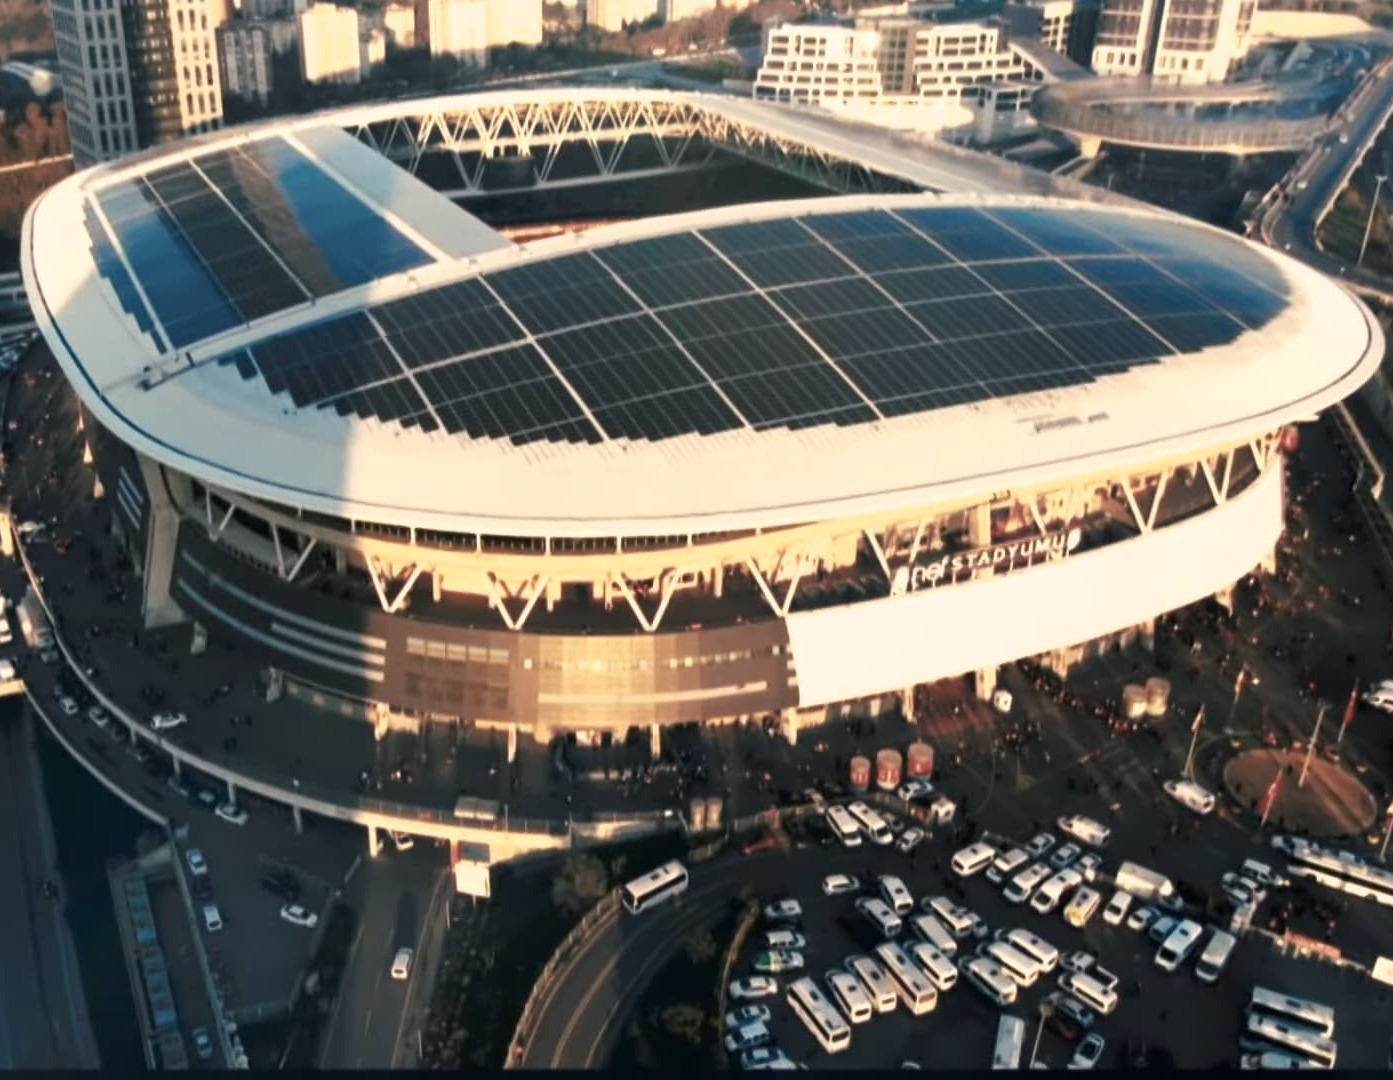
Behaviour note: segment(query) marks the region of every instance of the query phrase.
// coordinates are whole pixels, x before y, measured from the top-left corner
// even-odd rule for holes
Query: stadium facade
[[[1032,195],[933,193],[931,153],[894,158],[876,134],[806,122],[782,110],[690,96],[594,90],[613,115],[685,116],[701,136],[782,148],[886,178],[845,196],[716,207],[515,245],[416,177],[422,156],[479,154],[457,127],[425,133],[421,116],[464,116],[480,97],[404,102],[227,132],[75,175],[39,199],[26,217],[22,261],[26,289],[44,336],[79,397],[85,434],[116,532],[142,578],[148,624],[190,620],[270,668],[272,684],[374,712],[512,726],[537,735],[781,715],[791,730],[854,703],[879,709],[918,683],[969,673],[988,692],[999,664],[1036,655],[1062,666],[1087,643],[1148,630],[1157,616],[1221,591],[1270,558],[1283,527],[1283,432],[1358,389],[1384,354],[1380,327],[1348,290],[1288,258],[1208,227],[1136,207]],[[514,91],[500,109],[574,108],[550,91]],[[377,136],[406,124],[416,137],[403,155]],[[534,157],[580,129],[554,125]]]

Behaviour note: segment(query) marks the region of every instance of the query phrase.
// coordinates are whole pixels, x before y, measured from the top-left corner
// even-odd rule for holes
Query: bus
[[[826,973],[825,980],[832,997],[845,1017],[854,1024],[866,1023],[873,1017],[875,1009],[869,996],[859,980],[849,972],[843,970],[835,969]]]
[[[628,883],[621,889],[621,899],[624,906],[631,914],[637,914],[685,892],[688,885],[688,871],[680,861],[673,860]]]
[[[1335,1011],[1328,1006],[1258,986],[1252,990],[1249,1007],[1249,1013],[1273,1017],[1279,1020],[1291,1020],[1312,1030],[1325,1039],[1333,1038],[1335,1028]]]
[[[1015,1070],[1020,1068],[1026,1034],[1026,1025],[1024,1019],[1008,1014],[1003,1014],[999,1021],[992,1066],[992,1070]]]
[[[1335,852],[1310,843],[1297,844],[1291,855],[1292,862],[1288,869],[1293,876],[1305,877],[1331,888],[1360,898],[1373,900],[1385,906],[1393,906],[1393,872],[1370,865],[1361,858],[1346,852]]]
[[[864,803],[859,801],[851,803],[848,807],[848,811],[868,838],[875,844],[883,846],[893,842],[894,837],[884,819]]]
[[[876,955],[889,972],[901,1000],[913,1015],[922,1015],[934,1010],[937,1002],[937,990],[924,972],[915,964],[898,944],[886,941],[875,949]]]
[[[834,834],[845,847],[856,847],[862,843],[861,831],[857,821],[845,807],[833,805],[828,807],[825,815],[827,823]]]
[[[1254,1050],[1275,1049],[1298,1055],[1318,1068],[1330,1070],[1335,1068],[1338,1047],[1334,1041],[1301,1024],[1274,1018],[1249,1011],[1245,1036],[1240,1041],[1241,1048]]]
[[[845,1051],[850,1046],[851,1032],[849,1024],[821,991],[811,977],[803,977],[791,984],[785,996],[793,1011],[818,1041],[826,1053],[833,1054]]]

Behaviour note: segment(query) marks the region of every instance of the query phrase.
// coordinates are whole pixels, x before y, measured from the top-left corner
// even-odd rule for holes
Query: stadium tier
[[[725,137],[898,171],[872,192],[727,205],[645,218],[519,245],[505,239],[414,168],[425,155],[488,155],[444,122],[404,154],[371,132],[424,115],[464,115],[477,98],[403,102],[233,131],[77,174],[38,199],[24,223],[23,278],[41,330],[76,393],[111,520],[143,577],[148,623],[192,620],[299,685],[402,712],[515,725],[536,734],[769,715],[818,716],[826,707],[900,694],[917,683],[971,672],[988,691],[998,665],[1118,634],[1223,589],[1270,558],[1283,525],[1282,433],[1358,389],[1384,352],[1379,325],[1346,289],[1288,258],[1201,224],[1129,205],[987,191],[933,192],[931,178],[967,160],[921,146],[895,165],[875,133],[808,123],[780,109],[617,91],[622,102],[658,101],[714,145]],[[514,91],[510,109],[559,100],[543,91]]]

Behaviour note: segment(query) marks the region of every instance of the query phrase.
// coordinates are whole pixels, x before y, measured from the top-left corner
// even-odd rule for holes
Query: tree
[[[690,931],[684,936],[682,943],[688,957],[694,965],[702,965],[713,959],[717,952],[717,945],[714,936],[709,928],[697,928]]]
[[[661,1026],[670,1034],[695,1044],[700,1044],[703,1036],[705,1023],[705,1014],[703,1009],[694,1004],[679,1004],[664,1009],[660,1015]]]
[[[553,880],[551,892],[553,903],[567,913],[574,915],[579,914],[609,891],[610,879],[603,862],[592,855],[577,853],[569,855]]]

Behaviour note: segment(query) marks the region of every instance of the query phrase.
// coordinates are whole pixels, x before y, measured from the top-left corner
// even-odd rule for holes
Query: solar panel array
[[[1172,356],[1224,345],[1273,320],[1287,305],[1285,280],[1264,258],[1234,240],[1215,259],[1196,252],[1191,229],[1112,213],[1045,208],[925,207],[852,211],[727,226],[615,245],[498,271],[313,325],[220,358],[303,409],[320,409],[512,443],[663,439],[692,434],[856,424],[1015,395],[1076,387]]]
[[[95,195],[153,312],[131,311],[144,330],[154,316],[176,348],[299,304],[430,262],[430,257],[293,146],[278,137],[206,154],[103,189]],[[111,248],[99,221],[89,214],[88,228],[99,267],[129,312],[128,294],[138,296],[117,256],[102,258],[102,245]]]

